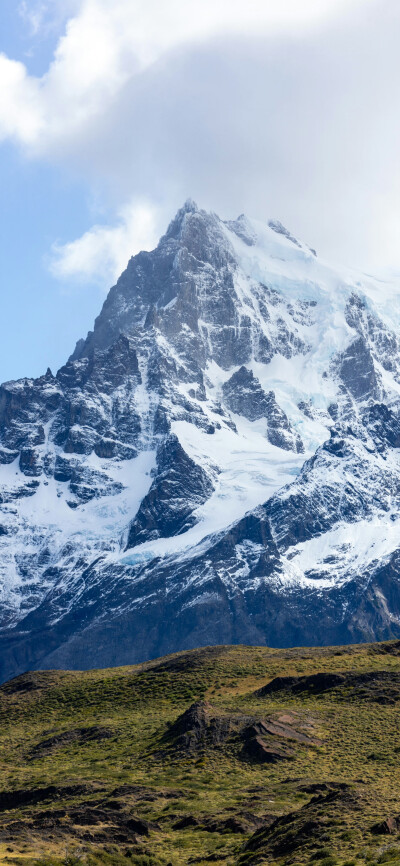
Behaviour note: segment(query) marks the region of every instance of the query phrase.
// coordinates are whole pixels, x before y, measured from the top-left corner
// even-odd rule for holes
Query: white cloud
[[[2,55],[0,59],[0,137],[14,139],[31,156],[54,162],[83,178],[116,215],[110,226],[96,225],[74,242],[54,249],[51,271],[61,278],[113,279],[139,245],[148,246],[162,215],[166,220],[188,195],[227,218],[243,211],[260,218],[276,216],[325,255],[365,267],[400,266],[397,237],[400,172],[397,164],[400,141],[399,51],[400,8],[397,0],[252,0],[90,0],[69,0],[77,9],[69,17],[47,73],[40,78],[29,76],[24,66]],[[153,215],[150,221],[136,219],[137,202],[146,202],[145,210]],[[68,0],[51,0],[61,8]],[[44,5],[38,0],[36,12]]]
[[[24,65],[17,61],[11,60],[3,54],[0,54],[0,138],[16,138],[28,144],[37,141],[42,125],[41,109],[42,109],[38,84],[34,79],[29,78]]]
[[[141,250],[154,248],[158,239],[159,229],[155,209],[144,203],[133,202],[121,209],[118,221],[114,226],[96,225],[76,240],[65,244],[54,244],[49,267],[54,276],[63,280],[95,280],[104,286],[108,286],[117,279],[120,274],[126,267],[130,257]]]
[[[102,113],[126,83],[162,56],[180,46],[209,39],[218,35],[273,33],[285,29],[299,35],[303,28],[338,15],[341,9],[369,3],[373,0],[301,0],[234,0],[168,0],[112,0],[81,0],[77,14],[69,18],[64,35],[60,39],[48,72],[40,79],[23,75],[18,88],[12,92],[16,120],[11,129],[4,93],[8,88],[8,77],[0,77],[0,134],[14,136],[19,142],[43,153],[56,147],[60,137],[75,135],[86,128],[89,118]],[[30,7],[25,2],[18,8],[29,21],[33,31],[39,32],[49,12],[49,2],[40,2]],[[31,120],[27,128],[26,120],[27,102],[30,110]]]

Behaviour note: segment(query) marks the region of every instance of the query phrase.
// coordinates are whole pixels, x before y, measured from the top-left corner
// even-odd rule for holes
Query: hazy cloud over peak
[[[399,93],[400,56],[398,51],[400,11],[396,0],[250,0],[146,0],[78,0],[59,38],[49,70],[40,78],[29,76],[23,64],[3,55],[0,59],[0,135],[22,146],[30,158],[52,161],[84,178],[116,217],[110,225],[97,224],[77,240],[53,248],[52,272],[65,279],[75,274],[87,278],[113,273],[128,252],[153,243],[154,235],[188,195],[229,218],[243,210],[261,219],[276,216],[325,255],[366,268],[400,265],[397,240],[399,228]],[[44,13],[45,3],[37,4],[37,14]]]

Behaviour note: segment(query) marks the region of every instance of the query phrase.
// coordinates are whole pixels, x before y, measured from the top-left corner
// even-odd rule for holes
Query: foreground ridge
[[[399,550],[400,482],[400,346],[398,335],[400,304],[396,286],[332,268],[278,222],[260,223],[242,216],[227,223],[187,201],[153,251],[135,255],[108,296],[93,328],[57,374],[5,383],[0,390],[0,676],[3,680],[29,668],[60,667],[78,668],[137,662],[190,646],[229,643],[283,645],[343,643],[400,636]]]
[[[400,776],[397,739],[400,692],[400,640],[391,642],[328,648],[272,649],[246,646],[208,647],[176,654],[137,666],[83,672],[45,671],[22,674],[0,687],[0,861],[51,866],[65,866],[66,854],[76,866],[120,866],[130,860],[137,866],[182,866],[212,862],[234,866],[313,864],[340,866],[353,861],[361,864],[398,863],[400,848]]]

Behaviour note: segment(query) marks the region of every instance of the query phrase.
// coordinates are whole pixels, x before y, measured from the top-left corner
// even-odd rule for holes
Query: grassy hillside
[[[301,864],[324,866],[385,863],[400,864],[400,710],[400,641],[382,644],[314,649],[271,650],[266,648],[218,647],[182,653],[140,666],[89,672],[40,672],[24,675],[0,687],[0,862],[98,866],[158,866],[213,863],[234,866]]]

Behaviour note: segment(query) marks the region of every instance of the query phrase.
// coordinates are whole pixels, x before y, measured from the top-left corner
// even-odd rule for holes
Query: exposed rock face
[[[242,366],[223,386],[222,391],[226,405],[232,411],[247,418],[251,421],[267,419],[267,430],[266,434],[270,442],[278,447],[303,453],[304,449],[300,436],[294,434],[287,417],[276,401],[274,392],[270,391],[266,394],[263,390],[259,381],[254,376],[253,372]]]
[[[343,823],[350,817],[358,817],[362,809],[362,801],[358,794],[354,792],[349,788],[341,790],[333,790],[325,796],[317,796],[300,809],[267,822],[264,828],[257,830],[245,844],[243,850],[246,854],[246,862],[257,863],[264,856],[277,858],[295,854],[296,852],[307,853],[318,843],[322,844],[326,839],[327,825],[334,821]]]
[[[389,835],[398,834],[400,830],[400,816],[391,816],[383,821],[376,824],[371,828],[371,832],[378,835]]]
[[[146,541],[161,537],[165,538],[186,532],[197,520],[193,512],[195,508],[207,501],[213,490],[213,485],[206,472],[187,455],[176,436],[170,435],[157,448],[157,475],[148,493],[143,499],[138,512],[129,530],[127,549]]]
[[[209,815],[193,816],[188,814],[176,822],[173,826],[173,830],[180,830],[194,828],[210,833],[214,833],[227,834],[231,833],[244,834],[249,834],[257,828],[265,825],[265,820],[261,819],[249,812],[245,812],[238,815],[216,818]]]
[[[283,692],[295,694],[305,692],[309,692],[313,694],[321,694],[332,689],[338,688],[344,685],[350,679],[345,675],[330,673],[319,673],[314,675],[299,677],[277,677],[257,692],[258,696],[263,697],[279,692]]]
[[[349,391],[353,398],[361,400],[366,399],[379,399],[381,393],[372,355],[363,337],[357,337],[339,358],[339,375],[344,385]]]
[[[236,642],[278,645],[343,642],[400,636],[400,554],[398,546],[400,511],[400,341],[397,333],[398,291],[335,271],[275,221],[266,226],[243,217],[227,223],[187,202],[172,222],[156,250],[135,256],[110,292],[92,330],[57,373],[4,384],[0,388],[0,677],[7,678],[29,668],[95,666],[135,662],[182,648]]]
[[[293,759],[296,754],[296,746],[308,747],[321,745],[320,741],[312,737],[303,730],[298,730],[302,725],[298,719],[296,728],[296,719],[287,716],[284,720],[274,718],[257,720],[243,730],[242,737],[244,742],[243,749],[243,755],[247,758],[258,763],[276,763]]]
[[[31,750],[31,757],[35,759],[44,757],[50,754],[56,753],[60,749],[73,744],[81,745],[93,741],[99,741],[113,737],[113,731],[99,726],[94,726],[90,727],[70,730],[61,733],[40,742]]]
[[[249,759],[258,763],[274,764],[283,761],[292,760],[294,757],[294,751],[285,745],[281,746],[274,745],[270,745],[258,734],[249,737],[244,749],[244,753]]]
[[[6,811],[32,804],[35,805],[46,801],[53,802],[64,797],[75,797],[84,794],[88,794],[92,793],[92,789],[90,785],[82,784],[76,784],[67,786],[59,786],[51,785],[41,788],[26,789],[0,792],[0,812]]]
[[[289,718],[284,721],[273,718],[259,719],[239,713],[227,715],[222,713],[207,702],[199,701],[188,708],[169,729],[164,739],[172,751],[184,753],[188,756],[194,756],[211,748],[221,749],[227,741],[238,739],[243,742],[241,754],[243,759],[258,763],[275,763],[294,758],[296,745],[306,746],[318,746],[320,742],[303,731],[296,728],[302,727],[300,720]]]
[[[378,670],[373,672],[359,673],[350,672],[338,673],[320,673],[308,676],[296,677],[277,677],[256,693],[259,697],[266,697],[278,693],[322,695],[330,691],[338,692],[346,700],[353,697],[363,701],[385,704],[395,704],[400,698],[400,674],[394,671]]]
[[[230,716],[222,714],[213,708],[208,702],[201,701],[194,704],[183,713],[169,729],[166,738],[175,750],[182,751],[188,754],[192,754],[203,750],[207,747],[220,747],[228,738],[236,733],[249,723],[250,719],[243,715]]]

